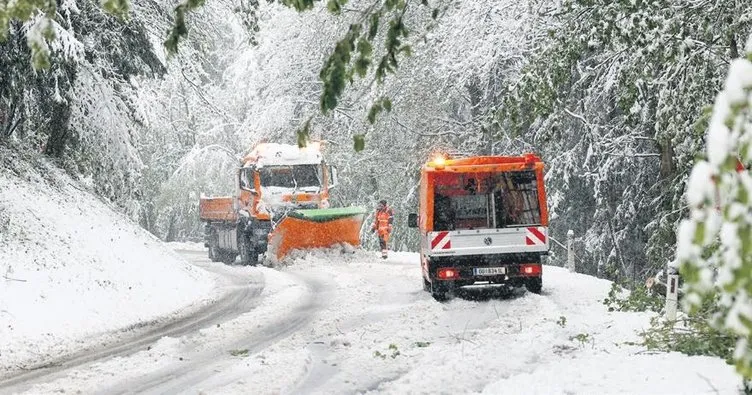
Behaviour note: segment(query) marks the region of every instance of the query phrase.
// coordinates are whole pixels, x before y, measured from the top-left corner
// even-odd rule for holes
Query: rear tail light
[[[438,278],[441,279],[455,279],[461,277],[459,276],[459,272],[460,271],[455,268],[442,268],[438,269]]]
[[[542,272],[542,268],[540,264],[522,264],[524,265],[520,265],[519,271],[521,275],[530,276],[536,276],[541,274]]]

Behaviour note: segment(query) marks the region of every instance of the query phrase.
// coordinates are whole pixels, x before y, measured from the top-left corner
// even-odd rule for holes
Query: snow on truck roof
[[[304,148],[300,148],[296,145],[272,143],[264,143],[258,145],[243,159],[244,165],[254,164],[258,167],[286,165],[315,164],[321,163],[323,158],[318,144],[312,143]]]

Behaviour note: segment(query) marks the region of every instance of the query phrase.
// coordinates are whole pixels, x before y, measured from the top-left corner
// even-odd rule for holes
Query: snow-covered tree
[[[398,213],[394,239],[396,248],[411,249],[417,247],[417,234],[406,227],[407,213],[417,210],[416,192],[418,169],[436,149],[447,150],[462,154],[515,153],[522,142],[510,137],[495,141],[491,139],[492,107],[503,96],[505,79],[518,73],[524,56],[532,47],[537,11],[530,3],[517,1],[459,2],[430,3],[443,11],[441,22],[429,31],[418,29],[401,38],[403,44],[412,47],[412,56],[400,58],[399,67],[379,84],[375,67],[362,78],[355,77],[349,88],[339,96],[337,107],[319,116],[322,86],[320,71],[341,35],[347,34],[350,24],[359,20],[361,14],[348,11],[337,17],[320,6],[301,14],[274,4],[261,4],[257,46],[246,48],[226,74],[237,88],[236,101],[244,103],[246,110],[241,129],[251,137],[250,142],[262,140],[296,143],[295,131],[310,119],[310,138],[326,142],[327,157],[339,167],[341,184],[335,194],[334,202],[341,205],[357,204],[372,208],[380,198],[386,198]],[[403,16],[407,26],[422,26],[434,20],[420,7],[408,7]],[[383,98],[388,98],[393,112],[384,111],[371,122],[368,118],[372,103],[384,103]],[[365,149],[358,153],[353,152],[352,142],[356,135],[364,137]],[[388,51],[382,45],[373,44],[373,59],[379,58]],[[378,44],[388,38],[388,29],[381,29],[372,40]],[[348,10],[368,2],[348,3]]]
[[[35,26],[45,18],[35,17],[25,24],[13,19],[8,23],[7,40],[0,42],[0,67],[3,71],[0,81],[0,124],[4,131],[2,138],[20,141],[24,147],[42,152],[54,158],[74,175],[80,176],[95,191],[135,216],[139,212],[138,201],[140,193],[137,183],[143,166],[135,147],[136,141],[145,130],[132,100],[136,89],[132,77],[139,75],[149,77],[163,75],[164,67],[152,44],[146,26],[147,14],[139,13],[127,22],[122,22],[104,12],[97,0],[62,1],[49,20],[55,30],[55,39],[45,38],[48,52],[46,69],[34,70],[29,66],[26,41],[33,39]],[[150,12],[158,18],[159,6],[155,4]],[[15,8],[25,2],[13,2]],[[168,25],[163,17],[163,27]]]
[[[181,50],[167,65],[167,74],[160,80],[141,78],[135,102],[147,128],[138,141],[138,154],[144,164],[140,186],[142,192],[140,218],[141,225],[164,240],[201,238],[202,230],[198,215],[198,200],[201,193],[218,195],[231,193],[233,176],[240,155],[247,147],[254,134],[242,125],[245,111],[245,92],[241,87],[241,83],[231,78],[230,67],[236,63],[238,54],[246,51],[255,33],[244,25],[235,13],[239,6],[234,0],[210,2],[191,15],[192,32],[184,41]]]
[[[519,82],[513,85],[498,113],[502,133],[512,132],[540,150],[550,166],[547,179],[551,194],[554,234],[563,234],[569,226],[578,234],[584,234],[584,251],[580,254],[587,272],[603,274],[615,279],[639,280],[660,270],[673,258],[674,230],[685,207],[681,197],[692,159],[702,146],[703,107],[722,84],[723,67],[738,49],[737,37],[750,31],[750,25],[737,2],[693,3],[682,4],[658,0],[637,2],[585,1],[566,1],[552,23],[551,38],[542,42],[541,51],[530,58]],[[712,24],[710,20],[726,20],[729,24]]]
[[[720,311],[713,317],[717,326],[728,330],[739,338],[734,356],[737,368],[747,379],[752,379],[752,271],[752,175],[749,170],[752,159],[752,36],[749,37],[744,55],[731,63],[724,88],[716,99],[706,138],[707,145],[705,158],[697,162],[692,170],[687,187],[687,201],[690,207],[690,218],[682,222],[678,232],[678,262],[691,292],[686,299],[688,306],[698,307],[707,295],[720,294]]]

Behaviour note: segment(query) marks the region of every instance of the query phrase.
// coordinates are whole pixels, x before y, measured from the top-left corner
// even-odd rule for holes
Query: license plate
[[[507,272],[505,267],[490,267],[488,268],[474,268],[474,275],[487,276],[499,275],[503,275]]]

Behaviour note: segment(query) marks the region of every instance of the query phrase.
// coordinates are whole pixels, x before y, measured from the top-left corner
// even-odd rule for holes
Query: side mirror
[[[338,181],[337,172],[337,168],[333,166],[329,165],[329,172],[330,178],[328,188],[331,189],[335,187],[337,185]]]
[[[255,190],[253,181],[253,176],[254,168],[250,167],[251,168],[241,168],[238,173],[238,184],[240,189],[251,192],[252,194],[256,194],[256,190]]]
[[[418,219],[417,214],[413,213],[410,213],[408,216],[408,227],[413,228],[417,228],[418,226]]]

